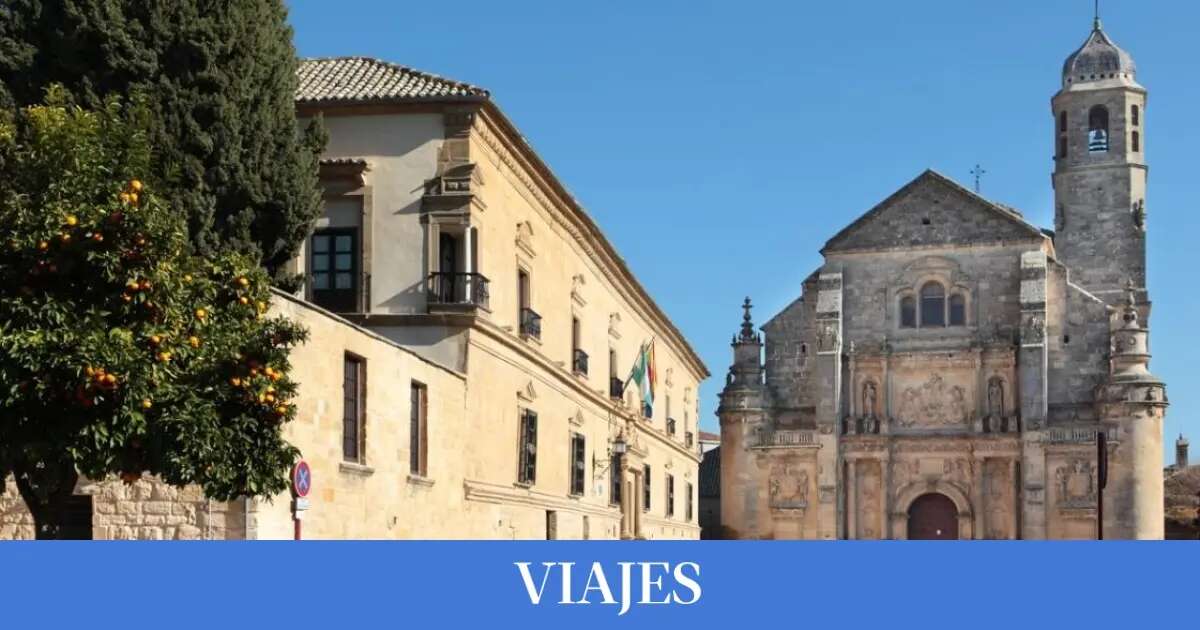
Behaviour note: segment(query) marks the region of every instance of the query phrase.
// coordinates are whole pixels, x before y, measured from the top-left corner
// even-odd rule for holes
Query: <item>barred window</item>
[[[673,517],[675,512],[675,487],[673,475],[668,474],[666,477],[666,488],[667,492],[666,501],[666,517]]]
[[[365,378],[365,363],[363,359],[347,352],[344,357],[343,402],[343,459],[348,462],[363,463],[364,438]]]
[[[610,502],[614,505],[620,505],[622,498],[622,476],[621,472],[622,464],[622,456],[618,454],[613,454],[610,463]]]
[[[585,438],[582,434],[574,433],[571,438],[571,495],[581,496],[585,493],[586,453],[586,445]]]
[[[687,497],[686,495],[686,509],[685,514],[687,522],[692,522],[694,514],[693,505],[693,486],[690,482],[686,484]]]
[[[533,485],[536,481],[537,431],[537,415],[534,411],[526,409],[522,411],[520,426],[520,443],[518,477],[519,483]]]
[[[410,473],[422,477],[427,476],[427,389],[425,385],[413,380],[410,387]]]
[[[651,490],[651,469],[649,465],[645,465],[643,471],[643,511],[649,511],[650,509],[652,493]]]

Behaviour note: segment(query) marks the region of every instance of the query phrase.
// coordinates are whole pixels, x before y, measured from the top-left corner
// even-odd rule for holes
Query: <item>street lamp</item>
[[[622,431],[613,442],[612,447],[612,453],[621,456],[626,454],[628,446]]]

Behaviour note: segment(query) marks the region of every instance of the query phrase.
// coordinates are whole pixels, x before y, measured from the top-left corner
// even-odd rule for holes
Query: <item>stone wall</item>
[[[93,540],[155,540],[240,539],[245,536],[244,502],[218,502],[205,499],[197,487],[173,488],[153,478],[143,478],[129,485],[117,480],[100,482],[80,481],[75,494],[91,496],[93,511],[92,520]],[[33,520],[10,477],[6,492],[0,496],[0,540],[15,539],[31,539],[35,536]]]

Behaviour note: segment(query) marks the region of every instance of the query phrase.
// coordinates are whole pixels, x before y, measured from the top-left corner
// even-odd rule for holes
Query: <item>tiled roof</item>
[[[489,97],[487,90],[468,84],[451,80],[395,64],[367,57],[337,57],[301,60],[297,73],[299,81],[295,100],[300,104],[360,103],[464,100],[483,100]]]
[[[706,431],[699,431],[699,440],[703,441],[720,442],[720,434]]]

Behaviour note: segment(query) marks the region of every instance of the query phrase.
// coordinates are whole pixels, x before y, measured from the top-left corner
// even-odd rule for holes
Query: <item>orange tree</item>
[[[213,499],[275,494],[287,488],[287,472],[299,453],[281,437],[282,424],[294,418],[296,385],[289,377],[289,350],[304,339],[305,331],[290,321],[266,315],[271,297],[268,278],[255,261],[232,253],[200,258],[189,251],[184,215],[138,178],[149,170],[151,152],[144,133],[145,109],[110,101],[100,110],[87,111],[67,105],[61,91],[51,88],[45,105],[30,107],[0,120],[0,482],[11,474],[36,523],[38,538],[55,538],[61,530],[65,505],[80,476],[99,480],[115,474],[128,483],[149,473],[174,486],[197,484]]]

